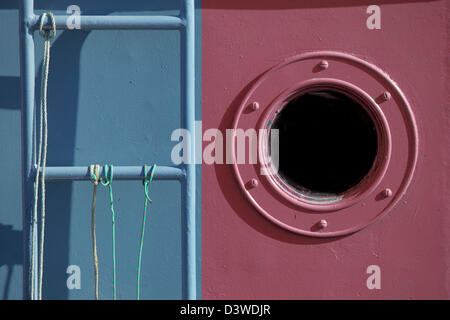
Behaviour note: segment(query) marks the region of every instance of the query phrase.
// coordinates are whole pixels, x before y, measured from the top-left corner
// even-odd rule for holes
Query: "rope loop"
[[[46,13],[45,11],[41,16],[39,30],[40,37],[41,36],[47,40],[54,38],[56,35],[56,24],[54,16],[52,12]],[[52,24],[52,29],[48,30],[44,29],[44,23],[46,19],[47,16],[49,16]]]
[[[32,234],[33,242],[31,270],[31,294],[33,299],[37,297],[38,300],[42,300],[43,277],[44,267],[45,219],[46,190],[45,183],[45,174],[47,158],[48,137],[47,110],[47,94],[50,58],[50,39],[56,35],[56,25],[54,15],[50,12],[42,14],[40,23],[39,32],[41,36],[45,38],[44,45],[44,51],[42,64],[41,83],[40,110],[38,151],[36,169],[36,177],[34,189],[35,193],[34,201]],[[39,187],[39,182],[41,185],[41,199],[40,240],[39,238],[37,222],[38,213]],[[49,30],[43,30],[44,23],[48,15],[51,20],[53,33]],[[36,261],[39,267],[36,270]],[[40,242],[38,247],[36,241]],[[40,170],[42,170],[40,178]]]
[[[98,165],[90,165],[90,174],[91,180],[94,185],[98,185],[98,184],[100,180],[99,172],[100,170],[100,165],[96,164]]]
[[[149,184],[152,182],[155,170],[156,170],[156,164],[153,164],[150,170],[150,175],[148,178],[147,165],[144,165],[144,177],[143,181],[144,189],[147,200],[151,203],[152,201],[149,196],[148,194]]]
[[[113,165],[107,166],[109,165],[105,165],[104,168],[104,177],[102,182],[101,180],[101,182],[103,186],[107,186],[110,185],[113,179]]]

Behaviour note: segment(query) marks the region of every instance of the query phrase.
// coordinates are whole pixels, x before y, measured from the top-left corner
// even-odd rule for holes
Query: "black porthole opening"
[[[286,103],[273,120],[271,129],[278,129],[279,137],[278,177],[291,187],[300,192],[318,196],[338,195],[343,193],[360,183],[372,168],[376,157],[378,146],[377,132],[376,127],[371,117],[363,106],[359,102],[340,92],[332,90],[313,90],[297,96]]]

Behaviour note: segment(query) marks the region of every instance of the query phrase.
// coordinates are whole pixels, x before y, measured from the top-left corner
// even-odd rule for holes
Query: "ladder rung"
[[[107,29],[180,29],[185,25],[184,20],[176,16],[97,16],[93,15],[89,16],[85,15],[80,15],[80,26],[82,30]],[[57,30],[58,29],[68,29],[67,24],[67,19],[71,16],[63,15],[54,15]],[[34,15],[30,22],[31,29],[35,30],[39,29],[41,16],[37,15]],[[49,17],[47,16],[44,23],[44,29],[51,29],[51,23]]]
[[[46,181],[57,180],[90,180],[89,166],[80,166],[78,167],[46,167],[45,175]],[[143,166],[114,166],[114,173],[113,180],[140,180],[144,178],[144,170]],[[154,180],[182,180],[185,176],[184,170],[178,167],[162,166],[157,166],[154,175]],[[103,165],[100,170],[100,176],[104,177]]]

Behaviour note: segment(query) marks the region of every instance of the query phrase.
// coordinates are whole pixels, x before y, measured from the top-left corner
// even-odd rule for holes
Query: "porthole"
[[[345,81],[327,78],[309,80],[295,84],[277,97],[266,111],[258,127],[271,128],[260,138],[260,151],[261,163],[270,164],[267,175],[260,177],[269,183],[274,191],[294,205],[308,210],[324,212],[337,210],[354,205],[364,199],[367,194],[377,187],[385,172],[390,158],[391,147],[390,130],[382,111],[372,98],[360,88]],[[278,129],[278,158],[272,162],[270,149],[272,129]],[[294,123],[289,130],[289,124],[280,128],[280,121],[283,117],[287,123]],[[291,152],[289,144],[295,144],[300,152]],[[302,117],[302,129],[294,124],[301,119],[295,117]]]
[[[317,199],[324,198],[332,198],[336,199],[358,185],[370,172],[373,167],[377,153],[377,132],[375,124],[370,115],[359,102],[345,94],[334,90],[313,90],[290,98],[273,119],[270,129],[278,131],[279,138],[278,151],[277,176],[282,183],[298,192],[309,195]],[[269,133],[269,148],[271,142]]]
[[[281,228],[303,235],[318,237],[335,237],[355,232],[364,228],[391,210],[405,193],[412,179],[417,159],[418,145],[417,127],[412,110],[405,96],[387,74],[372,64],[349,54],[328,51],[307,53],[289,58],[262,73],[248,90],[234,118],[233,128],[245,131],[251,129],[264,132],[258,136],[258,163],[233,163],[235,175],[244,196],[260,214]],[[276,159],[272,153],[272,129],[278,129],[278,151]],[[236,161],[236,145],[231,148]]]

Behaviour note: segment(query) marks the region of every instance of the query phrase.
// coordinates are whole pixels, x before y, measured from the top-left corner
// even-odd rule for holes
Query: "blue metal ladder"
[[[23,283],[23,299],[30,299],[36,292],[30,293],[32,275],[31,264],[33,244],[32,234],[33,226],[37,222],[33,221],[32,206],[36,168],[36,155],[33,149],[33,138],[35,134],[34,116],[35,112],[35,62],[34,32],[39,28],[40,16],[34,13],[34,0],[20,0],[19,19],[20,52],[21,104],[22,164],[22,207],[24,242]],[[182,4],[179,16],[102,16],[88,15],[80,17],[82,30],[116,29],[170,29],[181,30],[181,52],[182,56],[181,75],[182,79],[181,106],[181,127],[193,134],[195,123],[195,11],[194,0],[181,0]],[[181,182],[182,188],[182,259],[183,299],[197,299],[196,290],[196,251],[195,192],[196,186],[194,157],[195,145],[195,139],[191,139],[188,161],[180,166],[158,166],[154,176],[154,180],[177,180]],[[90,180],[89,167],[46,167],[46,180]],[[127,166],[114,167],[114,179],[131,180],[139,180],[144,178],[142,166],[131,167]],[[55,15],[56,29],[68,29],[66,23],[68,15]],[[43,23],[46,30],[51,27],[49,19]]]

